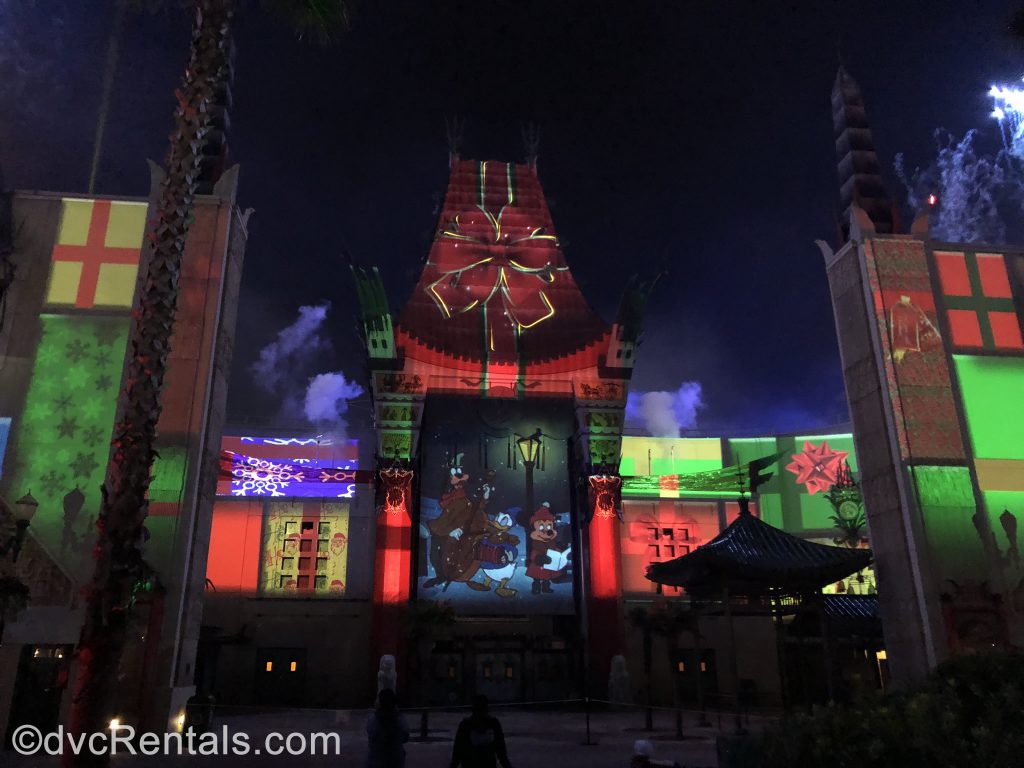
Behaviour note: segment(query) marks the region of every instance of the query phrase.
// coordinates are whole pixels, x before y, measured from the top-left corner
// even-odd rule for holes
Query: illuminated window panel
[[[206,572],[207,578],[219,594],[239,593],[256,594],[260,573],[260,552],[263,521],[263,500],[217,500],[214,505]]]
[[[972,520],[976,510],[974,492],[969,469],[964,466],[914,466],[908,468],[923,522],[926,542],[933,558],[943,564],[943,572],[950,578],[975,578],[979,568],[984,569],[984,554],[981,540]]]
[[[0,475],[2,475],[3,462],[6,451],[7,444],[10,433],[12,420],[8,417],[0,417]]]
[[[622,557],[623,591],[628,594],[654,594],[658,587],[644,577],[648,563],[670,560],[689,553],[719,533],[718,502],[658,501],[624,500],[623,507],[625,525],[619,526]],[[681,590],[671,587],[663,587],[664,594],[672,595],[681,594]]]
[[[1009,459],[1024,461],[1024,441],[1021,436],[1024,425],[1024,358],[954,355],[954,361],[959,380],[970,437],[976,459]]]
[[[87,576],[92,566],[92,538],[108,456],[130,317],[85,315],[66,316],[45,314],[40,316],[41,332],[21,418],[12,423],[11,448],[4,485],[19,496],[30,489],[40,506],[32,522],[32,532],[65,569],[77,578]]]
[[[354,440],[335,441],[328,438],[227,436],[222,439],[222,469],[217,492],[219,496],[310,497],[354,498],[358,463],[358,443]]]
[[[623,476],[639,476],[685,474],[722,468],[721,441],[717,438],[655,438],[627,436],[623,438],[620,471]]]
[[[952,342],[955,348],[1006,350],[1023,350],[1024,346],[1013,300],[1006,263],[1003,254],[948,252],[936,252],[935,256],[946,307]]]
[[[279,597],[343,597],[346,589],[349,522],[349,507],[343,503],[299,502],[272,502],[268,504],[263,533],[263,552],[261,570],[261,591],[263,595]]]
[[[148,205],[143,202],[73,199],[62,200],[61,219],[52,256],[52,263],[46,298],[46,305],[72,307],[76,309],[111,308],[129,309],[132,305]]]

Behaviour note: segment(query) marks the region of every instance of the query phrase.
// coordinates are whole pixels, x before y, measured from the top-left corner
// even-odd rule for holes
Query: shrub
[[[990,652],[957,657],[939,666],[921,688],[910,692],[883,694],[867,697],[847,707],[827,706],[810,715],[794,715],[783,719],[778,725],[765,732],[762,742],[764,768],[876,768],[926,766],[940,768],[1015,768],[1021,765],[1024,745],[1024,656],[1010,653]]]

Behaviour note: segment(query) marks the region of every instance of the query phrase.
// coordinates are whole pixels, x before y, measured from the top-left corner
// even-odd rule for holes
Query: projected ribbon
[[[351,498],[354,494],[356,484],[372,482],[372,472],[348,468],[306,466],[239,454],[231,451],[222,451],[220,463],[220,480],[230,484],[230,496],[321,497],[325,496]]]
[[[550,258],[558,244],[557,237],[545,233],[544,227],[532,227],[522,223],[523,215],[517,207],[510,221],[504,221],[506,211],[516,203],[512,165],[502,164],[506,173],[487,175],[487,163],[481,163],[476,209],[459,215],[439,232],[438,239],[451,246],[438,250],[434,266],[441,276],[427,286],[427,290],[445,317],[467,312],[479,307],[486,312],[489,304],[496,295],[500,296],[503,310],[514,323],[524,330],[554,316],[555,309],[544,288],[555,282],[555,273],[568,269],[552,265]],[[496,213],[492,209],[500,203]]]

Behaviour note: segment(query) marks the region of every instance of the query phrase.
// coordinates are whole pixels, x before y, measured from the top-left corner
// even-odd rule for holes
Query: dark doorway
[[[499,651],[486,653],[477,653],[475,657],[475,693],[486,695],[491,702],[511,702],[521,700],[522,674],[522,654]]]
[[[306,650],[302,648],[263,648],[257,650],[255,697],[257,704],[267,706],[297,707],[302,705],[304,696],[306,672]]]
[[[718,691],[718,683],[715,653],[713,649],[700,649],[686,648],[680,650],[677,656],[676,677],[680,701],[691,703],[698,703],[698,675],[704,702],[714,701]]]
[[[563,651],[535,651],[533,655],[533,686],[529,694],[530,698],[536,701],[553,701],[572,697],[573,689],[573,671],[572,660],[569,654]]]
[[[51,645],[45,646],[27,645],[21,650],[4,747],[10,749],[9,739],[16,729],[23,725],[33,725],[44,733],[55,731],[58,723],[62,695],[67,686],[69,665],[72,649],[71,645]]]

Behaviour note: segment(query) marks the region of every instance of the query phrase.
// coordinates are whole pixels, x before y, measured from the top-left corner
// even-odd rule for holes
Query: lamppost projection
[[[5,559],[10,552],[12,563],[16,563],[21,550],[28,527],[38,507],[38,503],[29,492],[11,505],[3,502],[5,510],[14,523],[14,530],[6,541],[0,544],[0,558]],[[29,591],[26,585],[14,574],[8,575],[0,573],[0,643],[2,643],[7,618],[15,615],[27,604]]]
[[[532,435],[517,438],[516,442],[522,458],[525,470],[526,494],[526,506],[524,511],[528,514],[532,514],[536,508],[534,496],[534,485],[533,470],[535,466],[540,452],[542,432],[538,427]]]
[[[11,552],[12,562],[16,562],[20,553],[30,523],[38,507],[38,503],[30,491],[7,508],[14,522],[14,531],[5,543],[0,546],[0,556],[5,557]]]

